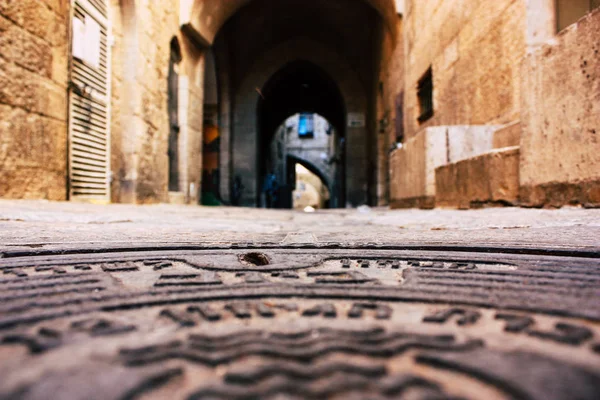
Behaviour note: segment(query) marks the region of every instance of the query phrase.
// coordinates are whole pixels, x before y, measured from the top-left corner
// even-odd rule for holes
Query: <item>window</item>
[[[559,32],[577,21],[591,11],[600,6],[600,0],[556,0],[556,11],[557,31]]]
[[[302,113],[299,118],[298,131],[299,138],[303,139],[314,138],[314,119],[313,114]]]
[[[403,142],[404,138],[404,92],[400,92],[396,97],[395,102],[395,142],[399,143]]]
[[[432,70],[431,66],[419,81],[417,91],[420,113],[418,121],[422,123],[429,119],[434,115],[433,94],[433,88]]]

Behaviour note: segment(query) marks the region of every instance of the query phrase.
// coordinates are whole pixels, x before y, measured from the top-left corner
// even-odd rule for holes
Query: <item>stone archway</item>
[[[257,177],[261,129],[256,110],[262,88],[277,71],[290,62],[305,61],[313,63],[333,79],[341,94],[346,110],[338,125],[348,132],[345,136],[347,178],[344,182],[348,207],[370,203],[378,182],[373,170],[380,156],[377,150],[377,120],[375,102],[378,84],[379,43],[383,35],[389,42],[395,42],[397,15],[396,1],[380,0],[332,0],[325,2],[313,0],[292,0],[274,3],[269,0],[234,1],[219,5],[210,1],[190,0],[191,12],[181,20],[193,21],[184,26],[184,33],[195,36],[197,42],[214,45],[219,85],[219,128],[221,135],[220,162],[220,194],[225,203],[250,206],[257,205],[259,181]],[[234,188],[244,187],[244,193],[232,195]],[[391,23],[394,27],[393,34],[388,29]],[[192,22],[199,24],[198,29],[192,27]],[[359,26],[365,29],[354,29]]]
[[[307,61],[299,60],[287,64],[277,71],[261,89],[257,107],[257,134],[259,139],[257,153],[259,183],[263,181],[275,158],[280,158],[281,167],[286,171],[287,156],[294,156],[313,165],[318,165],[318,176],[329,176],[324,181],[328,182],[327,187],[337,177],[343,180],[344,170],[342,162],[335,157],[342,152],[345,132],[345,103],[335,81],[324,71],[316,65]],[[302,113],[302,118],[310,120],[311,132],[309,137],[300,137],[299,130],[300,115],[295,113]],[[289,173],[280,171],[279,175],[284,179],[282,189],[292,192],[296,179],[287,179]],[[344,204],[337,201],[344,198],[343,185],[337,185],[340,193],[336,193],[336,205]],[[291,121],[290,127],[281,129],[282,124],[286,125]],[[274,149],[274,140],[278,143],[278,149]],[[319,128],[311,129],[314,122]],[[280,157],[276,153],[283,151]],[[321,159],[321,154],[326,159]]]
[[[236,106],[232,129],[232,176],[239,176],[245,188],[242,204],[250,206],[256,205],[258,183],[256,172],[258,155],[259,127],[257,116],[257,109],[260,98],[260,91],[276,73],[289,63],[300,60],[314,64],[331,77],[339,89],[345,108],[346,114],[364,114],[368,113],[366,93],[358,78],[343,59],[332,49],[317,42],[306,39],[298,39],[283,43],[267,52],[255,63],[235,94],[234,102]],[[368,128],[363,124],[362,126],[345,127],[346,159],[353,162],[346,162],[346,201],[354,205],[364,204],[367,200],[366,186],[368,163],[367,140]],[[348,125],[345,117],[343,125]]]
[[[225,23],[243,7],[251,2],[251,0],[184,0],[181,9],[180,19],[182,24],[195,32],[198,40],[202,41],[208,45],[212,45],[218,33]],[[385,22],[386,27],[394,42],[397,40],[396,22],[396,14],[402,10],[401,2],[397,0],[361,0],[377,11]]]

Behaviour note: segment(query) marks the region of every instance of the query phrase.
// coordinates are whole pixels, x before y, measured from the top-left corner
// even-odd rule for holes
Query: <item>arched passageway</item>
[[[265,166],[265,172],[262,178],[262,185],[260,189],[260,205],[275,208],[293,208],[292,194],[297,188],[295,164],[301,164],[319,178],[323,183],[314,186],[327,187],[327,208],[338,208],[344,206],[344,168],[343,157],[344,139],[327,119],[318,114],[302,112],[288,118],[277,128],[268,145],[262,150],[265,155],[262,159]],[[275,188],[276,202],[266,201],[274,197],[272,193]]]
[[[338,207],[344,204],[343,184],[344,168],[343,162],[345,123],[345,105],[340,92],[335,83],[327,73],[313,63],[306,61],[295,61],[286,65],[271,77],[260,92],[257,108],[258,138],[258,184],[263,185],[257,189],[260,196],[264,195],[264,182],[274,175],[279,183],[280,200],[275,206],[283,208],[292,208],[291,195],[295,186],[295,177],[289,173],[288,157],[304,159],[313,165],[318,165],[319,175],[330,175],[326,180],[328,187],[335,182],[333,207]],[[258,204],[265,204],[259,196]]]
[[[214,53],[218,91],[219,176],[220,180],[218,197],[226,204],[261,207],[261,193],[268,170],[270,145],[279,125],[296,113],[318,113],[329,121],[337,133],[339,155],[335,160],[341,172],[334,177],[333,207],[355,206],[371,203],[377,182],[373,179],[377,157],[376,118],[375,99],[378,83],[378,44],[381,37],[389,32],[386,18],[391,13],[395,18],[395,5],[386,1],[346,0],[288,0],[284,2],[255,0],[219,7],[210,2],[196,2],[204,7],[218,7],[211,12],[213,32],[204,32],[204,37]],[[193,18],[201,18],[202,11]]]
[[[298,60],[287,64],[272,76],[260,91],[257,110],[260,135],[268,143],[277,128],[287,117],[299,112],[316,113],[324,117],[343,135],[345,123],[345,106],[340,92],[336,84],[328,74],[316,65],[308,61]]]

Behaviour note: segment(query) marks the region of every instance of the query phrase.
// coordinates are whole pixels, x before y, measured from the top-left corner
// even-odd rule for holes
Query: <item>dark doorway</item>
[[[169,164],[168,187],[169,191],[174,192],[180,191],[179,166],[179,133],[180,129],[178,116],[179,104],[178,100],[179,84],[178,65],[182,59],[180,46],[177,38],[172,38],[170,48],[170,56],[168,76],[168,113],[170,130],[168,144],[168,160]]]
[[[215,58],[212,49],[208,49],[205,54],[204,104],[203,105],[203,144],[202,173],[203,171],[201,194],[202,195],[201,202],[204,205],[213,206],[222,205],[220,194],[220,171],[219,167],[220,137],[218,110],[218,88]]]

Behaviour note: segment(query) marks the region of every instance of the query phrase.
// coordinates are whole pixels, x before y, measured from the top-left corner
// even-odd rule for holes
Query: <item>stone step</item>
[[[481,207],[487,205],[517,205],[519,190],[519,164],[520,148],[515,146],[496,149],[478,156],[436,168],[435,172],[436,192],[436,206],[463,209]]]

